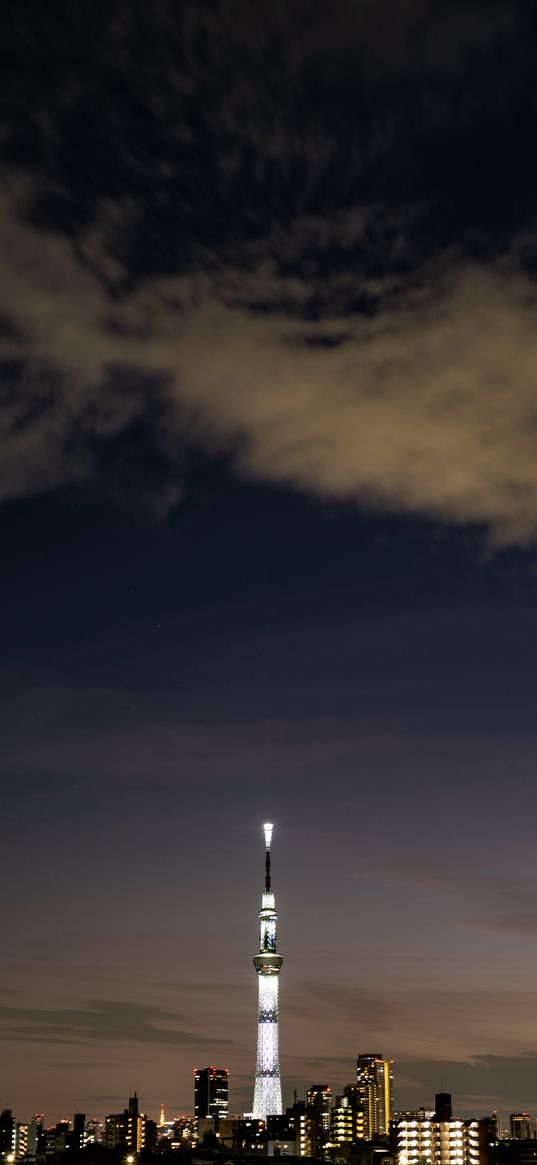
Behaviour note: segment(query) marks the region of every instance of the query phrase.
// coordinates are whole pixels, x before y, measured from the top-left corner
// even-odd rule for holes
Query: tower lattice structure
[[[262,896],[262,906],[259,912],[260,938],[259,953],[254,956],[253,961],[258,977],[258,1027],[257,1056],[253,1108],[253,1116],[257,1119],[266,1119],[267,1115],[282,1114],[282,1100],[279,1058],[278,1027],[278,986],[283,957],[277,953],[277,914],[274,895],[271,888],[271,845],[273,828],[272,824],[264,824],[265,844],[265,886]]]

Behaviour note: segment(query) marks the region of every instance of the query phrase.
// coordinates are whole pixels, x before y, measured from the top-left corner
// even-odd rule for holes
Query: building
[[[537,1165],[537,1140],[533,1138],[513,1138],[502,1140],[498,1144],[498,1165]]]
[[[492,1165],[496,1155],[491,1151],[496,1144],[489,1141],[488,1131],[489,1120],[461,1120],[439,1121],[396,1121],[396,1133],[397,1157],[399,1165],[417,1165],[423,1163],[434,1165],[480,1165]]]
[[[104,1147],[108,1150],[112,1150],[119,1149],[127,1151],[127,1131],[128,1125],[126,1112],[125,1109],[122,1113],[106,1115],[103,1141]]]
[[[261,1152],[266,1155],[267,1137],[265,1121],[250,1116],[224,1118],[220,1123],[219,1140],[220,1144],[233,1153],[242,1153]]]
[[[139,1113],[139,1109],[137,1092],[129,1098],[128,1107],[121,1113],[108,1115],[105,1122],[104,1145],[106,1149],[119,1149],[132,1154],[140,1152],[145,1146],[145,1134],[146,1118],[144,1114]]]
[[[15,1152],[15,1123],[11,1109],[3,1109],[0,1115],[0,1158],[3,1162]]]
[[[330,1139],[331,1110],[332,1100],[332,1089],[325,1084],[313,1084],[307,1092],[306,1103],[306,1156],[322,1156],[325,1145]]]
[[[287,1108],[284,1114],[269,1116],[266,1121],[267,1153],[268,1157],[295,1156],[296,1150],[296,1119],[298,1106],[295,1102],[295,1107]],[[305,1107],[303,1103],[301,1107],[303,1111]]]
[[[306,1118],[306,1107],[304,1102],[295,1102],[294,1108],[295,1120],[295,1156],[304,1157],[308,1155],[307,1123]]]
[[[295,1135],[295,1111],[297,1105],[286,1109],[285,1113],[277,1115],[272,1115],[267,1118],[266,1125],[267,1136],[269,1141],[294,1141]],[[304,1110],[304,1104],[300,1105]]]
[[[68,1146],[69,1125],[69,1121],[61,1121],[44,1130],[44,1150],[45,1156],[54,1156],[59,1153],[65,1152]]]
[[[523,1140],[533,1139],[537,1136],[536,1127],[536,1121],[526,1112],[519,1112],[510,1114],[510,1135],[512,1139]]]
[[[298,1101],[295,1093],[295,1100],[293,1106],[286,1108],[285,1113],[281,1114],[269,1115],[265,1123],[266,1127],[268,1151],[269,1156],[285,1155],[290,1156],[307,1156],[306,1115],[306,1102]],[[285,1145],[291,1148],[284,1149]]]
[[[143,1121],[143,1144],[142,1146],[147,1154],[152,1154],[157,1151],[158,1137],[158,1127],[157,1122],[144,1116]]]
[[[264,824],[265,846],[265,887],[262,896],[262,905],[259,913],[260,933],[259,953],[254,956],[254,964],[258,978],[258,1026],[257,1053],[253,1108],[253,1115],[257,1120],[264,1119],[269,1115],[282,1113],[282,1098],[279,1059],[278,1026],[278,993],[279,975],[283,959],[277,952],[277,914],[274,895],[271,888],[271,845],[273,829],[272,824]]]
[[[333,1145],[340,1146],[352,1144],[365,1139],[365,1121],[364,1110],[354,1102],[354,1098],[351,1092],[351,1095],[338,1096],[331,1111],[330,1138]]]
[[[357,1061],[357,1103],[364,1111],[365,1138],[372,1141],[375,1137],[388,1135],[393,1114],[393,1062],[383,1059],[381,1053],[359,1054]]]
[[[18,1160],[25,1159],[30,1161],[35,1160],[37,1156],[44,1152],[45,1135],[41,1115],[35,1117],[30,1123],[22,1122],[17,1124],[16,1147],[16,1156]]]
[[[96,1118],[90,1118],[85,1125],[84,1142],[86,1147],[92,1145],[101,1143],[104,1138],[104,1123]]]
[[[419,1109],[415,1110],[398,1111],[395,1113],[394,1124],[404,1120],[408,1121],[415,1120],[413,1121],[431,1120],[435,1117],[435,1109],[426,1109],[423,1105]]]
[[[347,1159],[354,1165],[397,1165],[397,1160],[390,1151],[388,1144],[384,1137],[379,1139],[370,1141],[363,1140],[359,1141],[353,1146]],[[342,1151],[341,1149],[337,1151],[336,1161],[340,1159],[339,1155]]]
[[[200,1069],[196,1068],[194,1072],[194,1110],[196,1119],[211,1118],[216,1119],[228,1117],[228,1109],[229,1075],[227,1068],[217,1068],[213,1066]]]
[[[191,1115],[183,1115],[171,1120],[165,1120],[163,1124],[158,1126],[156,1132],[158,1142],[161,1149],[168,1148],[172,1149],[193,1147],[199,1139],[199,1127],[202,1122],[198,1121]],[[214,1119],[206,1119],[206,1125],[214,1131]]]
[[[72,1128],[68,1137],[67,1148],[75,1152],[80,1152],[85,1146],[85,1113],[76,1112],[73,1117]]]
[[[25,1122],[18,1122],[16,1130],[16,1159],[21,1160],[28,1157],[28,1135],[29,1125]]]
[[[435,1095],[435,1110],[434,1115],[438,1121],[446,1122],[451,1120],[453,1115],[452,1110],[452,1101],[451,1094],[441,1092]]]
[[[447,1094],[437,1094],[438,1109],[432,1117],[423,1110],[394,1121],[392,1125],[392,1147],[397,1157],[398,1165],[496,1165],[496,1124],[495,1117],[465,1120],[453,1118],[441,1119],[446,1112],[451,1110],[451,1097]]]

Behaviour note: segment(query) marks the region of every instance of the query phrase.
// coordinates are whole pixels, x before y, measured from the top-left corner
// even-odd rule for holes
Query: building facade
[[[523,1140],[535,1139],[537,1136],[537,1122],[526,1112],[519,1112],[510,1114],[510,1135],[512,1139]]]
[[[229,1072],[226,1068],[212,1067],[196,1068],[194,1074],[194,1110],[196,1119],[211,1118],[216,1120],[228,1117]]]
[[[495,1118],[464,1120],[456,1119],[440,1120],[435,1116],[431,1119],[401,1119],[393,1123],[393,1147],[399,1165],[494,1165],[496,1158]]]
[[[110,1114],[106,1117],[104,1133],[104,1146],[108,1149],[120,1149],[131,1154],[135,1154],[141,1151],[145,1146],[146,1119],[145,1115],[140,1113],[137,1092],[129,1098],[128,1106],[123,1112],[116,1114]]]
[[[5,1108],[0,1115],[0,1157],[3,1161],[14,1153],[15,1145],[15,1122],[12,1114],[12,1110]]]
[[[347,1089],[344,1095],[336,1097],[335,1103],[331,1111],[331,1121],[330,1138],[332,1143],[337,1146],[352,1144],[365,1139],[365,1117],[363,1108],[355,1103],[353,1094],[347,1095]]]
[[[366,1140],[372,1140],[376,1137],[388,1135],[393,1115],[393,1062],[382,1058],[381,1053],[363,1053],[357,1057],[357,1105],[363,1109],[365,1136]]]
[[[331,1114],[332,1102],[332,1090],[327,1084],[313,1084],[308,1090],[306,1098],[306,1156],[322,1156],[325,1145],[330,1139]]]
[[[225,1149],[236,1153],[265,1152],[267,1143],[267,1134],[264,1121],[253,1117],[244,1116],[227,1118],[220,1120],[219,1142]]]

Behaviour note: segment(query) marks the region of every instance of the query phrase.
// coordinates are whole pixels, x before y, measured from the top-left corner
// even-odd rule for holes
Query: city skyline
[[[382,1076],[380,1053],[362,1053],[358,1056],[356,1084],[345,1087],[344,1094],[335,1097],[327,1083],[311,1084],[304,1101],[296,1098],[284,1114],[269,1115],[265,1121],[250,1114],[230,1116],[227,1111],[227,1069],[209,1068],[195,1070],[195,1117],[178,1115],[166,1121],[163,1105],[158,1123],[142,1111],[136,1090],[124,1108],[100,1121],[77,1110],[72,1118],[48,1127],[41,1113],[28,1122],[20,1122],[8,1108],[0,1112],[0,1159],[9,1165],[15,1161],[124,1160],[129,1165],[166,1156],[189,1161],[193,1152],[201,1151],[204,1160],[222,1160],[222,1155],[231,1154],[231,1160],[262,1156],[339,1162],[363,1160],[372,1165],[384,1161],[390,1165],[530,1165],[536,1155],[537,1123],[527,1112],[511,1114],[507,1129],[496,1114],[463,1119],[453,1112],[451,1093],[436,1093],[433,1108],[422,1106],[417,1111],[393,1112],[391,1096],[391,1074]]]
[[[16,1113],[120,1112],[136,1088],[148,1111],[191,1109],[194,1065],[228,1066],[231,1110],[251,1110],[259,985],[250,960],[257,946],[259,822],[277,822],[278,939],[284,956],[279,1021],[283,1105],[318,1081],[342,1090],[358,1053],[378,1050],[395,1065],[396,1106],[412,1110],[445,1087],[460,1114],[536,1110],[537,1046],[536,677],[537,663],[537,310],[536,11],[526,0],[404,0],[273,1],[261,9],[245,0],[78,1],[51,6],[19,0],[0,14],[0,237],[1,822],[0,1099]]]
[[[383,1109],[382,1085],[371,1077],[364,1092],[363,1066],[366,1061],[380,1061],[380,1053],[360,1053],[356,1061],[356,1078],[348,1080],[340,1096],[330,1084],[310,1083],[302,1097],[295,1095],[292,1104],[285,1106],[285,1113],[293,1112],[293,1105],[301,1112],[308,1108],[320,1118],[334,1114],[336,1128],[339,1122],[347,1137],[350,1129],[356,1130],[354,1140],[381,1140],[391,1137],[395,1125],[411,1125],[418,1120],[429,1124],[433,1118],[440,1121],[484,1120],[497,1122],[497,1137],[537,1141],[537,1117],[526,1110],[483,1113],[474,1112],[470,1117],[454,1103],[451,1093],[442,1092],[435,1094],[433,1107],[430,1096],[413,1111],[395,1106],[393,1087],[393,1061],[383,1061],[390,1069],[390,1097],[388,1107]],[[125,1118],[130,1128],[129,1136],[136,1138],[138,1114],[168,1134],[170,1127],[177,1122],[184,1122],[194,1130],[201,1121],[200,1140],[212,1127],[217,1130],[222,1122],[241,1120],[264,1125],[269,1129],[274,1116],[264,1120],[251,1112],[230,1111],[228,1098],[229,1070],[214,1065],[194,1069],[194,1102],[187,1112],[160,1104],[157,1112],[150,1113],[135,1089],[121,1115],[94,1111],[86,1113],[77,1108],[73,1117],[68,1116],[64,1105],[62,1118],[49,1117],[42,1111],[22,1114],[0,1104],[1,1118],[9,1116],[14,1128],[39,1122],[45,1131],[58,1123],[81,1133],[82,1119],[92,1130],[95,1123],[104,1131],[108,1119],[114,1121]],[[389,1120],[372,1120],[372,1115],[380,1101],[384,1117],[389,1111]],[[331,1126],[328,1119],[322,1126],[326,1132]],[[348,1119],[350,1111],[355,1114],[354,1123]],[[276,1114],[276,1119],[282,1119],[282,1114]]]

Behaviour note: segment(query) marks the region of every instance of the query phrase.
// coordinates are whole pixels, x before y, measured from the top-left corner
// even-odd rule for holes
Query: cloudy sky
[[[279,2],[260,10],[245,0],[60,3],[52,10],[23,0],[2,19],[0,43],[0,324],[2,409],[0,413],[3,947],[0,986],[0,1103],[17,1114],[115,1111],[135,1087],[149,1115],[192,1108],[192,1067],[210,1062],[230,1068],[232,1110],[251,1107],[257,985],[252,965],[263,864],[261,822],[275,820],[274,879],[280,911],[282,1068],[286,1100],[316,1079],[337,1087],[351,1081],[356,1053],[377,1050],[395,1059],[398,1105],[429,1104],[441,1081],[464,1114],[537,1107],[535,792],[537,611],[537,192],[534,6],[520,0]]]

